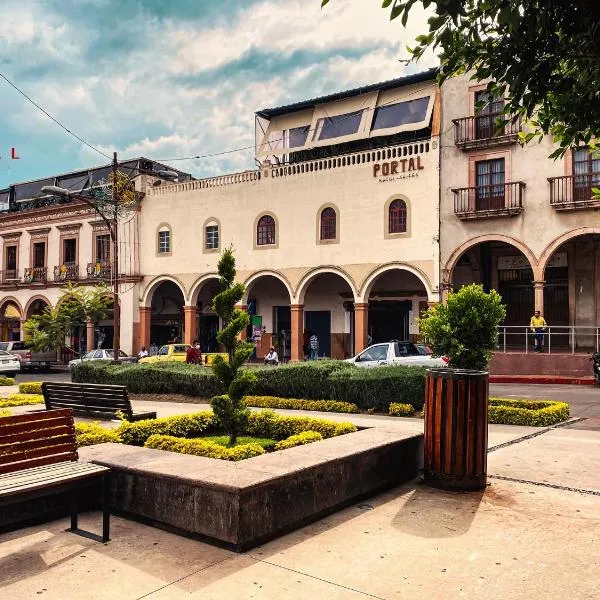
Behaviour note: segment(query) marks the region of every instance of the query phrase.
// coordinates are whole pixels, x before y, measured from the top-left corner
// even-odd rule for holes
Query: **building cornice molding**
[[[71,204],[67,206],[54,207],[50,210],[38,209],[21,213],[9,213],[8,215],[0,216],[0,231],[9,229],[22,228],[39,224],[54,224],[72,220],[81,219],[93,213],[93,209],[87,207],[83,204],[75,205]]]

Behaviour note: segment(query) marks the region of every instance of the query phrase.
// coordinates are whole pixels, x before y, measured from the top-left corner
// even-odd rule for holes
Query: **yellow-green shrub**
[[[33,405],[38,404],[43,404],[44,400],[42,395],[32,394],[11,394],[5,399],[0,399],[0,408],[15,406]]]
[[[277,443],[274,450],[282,450],[322,440],[323,436],[319,433],[314,431],[305,431],[295,435],[293,435],[288,438]]]
[[[237,446],[230,448],[223,446],[215,442],[201,439],[189,439],[156,434],[149,437],[145,442],[144,447],[205,457],[224,460],[237,461],[264,454],[265,450],[258,444],[246,444]]]
[[[300,416],[289,416],[279,415],[272,411],[251,412],[245,433],[254,436],[282,440],[299,433],[306,431],[314,431],[320,433],[324,439],[357,431],[356,426],[348,422],[337,422],[316,418]]]
[[[75,426],[77,445],[80,447],[109,442],[116,443],[121,443],[121,440],[116,430],[102,427],[97,421],[92,423],[77,423]]]
[[[10,386],[15,385],[15,379],[10,377],[2,376],[0,376],[0,386]]]
[[[6,409],[0,409],[0,418],[5,417],[11,416],[12,412]]]
[[[569,418],[569,405],[563,402],[536,400],[531,401],[527,400],[496,398],[490,398],[488,408],[488,422],[492,424],[504,424],[541,427],[548,426],[564,421]]]
[[[271,396],[245,396],[244,401],[247,406],[266,408],[274,408],[329,412],[346,413],[359,413],[359,407],[353,403],[328,400],[307,400],[291,398],[283,398]]]
[[[150,419],[133,422],[123,421],[117,430],[118,434],[124,443],[130,445],[143,446],[148,438],[156,434],[179,437],[180,438],[193,437],[217,428],[218,422],[212,411],[204,411],[195,414],[179,415],[155,419]]]
[[[24,394],[42,394],[42,382],[23,382],[19,384],[19,393]]]
[[[398,403],[390,403],[389,410],[389,414],[393,416],[406,417],[411,417],[414,415],[415,409],[412,405],[408,404]]]

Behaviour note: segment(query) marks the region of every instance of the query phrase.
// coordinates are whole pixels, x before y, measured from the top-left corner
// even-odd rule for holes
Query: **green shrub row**
[[[0,418],[5,417],[11,416],[12,412],[6,409],[0,409]]]
[[[406,417],[411,417],[414,415],[415,409],[411,404],[391,403],[389,407],[389,414],[393,416]]]
[[[319,432],[311,431],[304,431],[304,432],[291,436],[288,438],[277,443],[275,447],[277,451],[311,443],[322,440],[323,436]]]
[[[19,384],[19,393],[24,394],[42,394],[42,382],[23,382]]]
[[[273,451],[278,442],[274,440],[266,438],[260,438],[242,435],[237,438],[236,445],[242,445],[254,443],[259,445],[267,452]],[[202,439],[220,444],[222,446],[229,447],[229,443],[230,439],[229,435],[216,435],[210,436],[202,436]]]
[[[418,409],[423,405],[425,379],[425,369],[417,367],[391,366],[374,369],[361,369],[343,361],[312,361],[274,368],[264,368],[252,369],[257,378],[250,391],[250,395],[309,400],[326,400],[350,403],[363,410],[372,409],[381,412],[387,412],[391,402],[409,404]],[[210,368],[176,363],[125,365],[103,364],[99,361],[88,361],[79,365],[73,372],[73,381],[85,383],[100,383],[126,385],[130,393],[178,393],[205,398],[210,398],[223,393],[222,387]]]
[[[488,408],[488,422],[492,424],[504,424],[541,427],[553,425],[562,422],[569,418],[569,405],[563,402],[536,400],[531,401],[527,400],[495,398],[490,398]]]
[[[98,422],[88,423],[75,423],[76,438],[78,447],[86,446],[110,442],[115,443],[121,443],[121,439],[118,433],[115,429],[110,429],[102,427]]]
[[[15,385],[15,379],[10,377],[2,376],[0,376],[0,386],[11,386]]]
[[[5,399],[0,399],[0,408],[4,408],[14,406],[23,406],[28,405],[43,404],[44,400],[42,395],[34,394],[11,394]]]
[[[291,398],[284,398],[269,396],[245,396],[244,401],[247,406],[253,407],[291,409],[313,411],[347,413],[358,413],[359,409],[356,405],[351,403],[327,400],[307,400]]]
[[[240,445],[230,448],[221,445],[212,441],[201,439],[190,439],[154,434],[145,442],[144,447],[205,457],[224,460],[237,461],[264,454],[265,450],[260,445],[256,443]]]

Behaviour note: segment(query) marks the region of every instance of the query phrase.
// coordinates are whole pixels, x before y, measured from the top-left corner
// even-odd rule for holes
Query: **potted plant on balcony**
[[[474,284],[462,287],[458,292],[449,294],[447,302],[430,308],[420,323],[421,332],[435,354],[448,356],[449,368],[428,370],[425,394],[425,453],[424,476],[426,484],[445,489],[464,490],[483,489],[486,484],[487,462],[487,421],[489,382],[488,365],[497,343],[498,327],[507,313],[500,296],[494,289],[487,294],[481,285]]]

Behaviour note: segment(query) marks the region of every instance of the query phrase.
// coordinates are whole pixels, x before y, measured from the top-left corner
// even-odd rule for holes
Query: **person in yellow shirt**
[[[531,330],[534,334],[534,352],[542,352],[544,343],[544,333],[546,329],[547,325],[545,319],[541,315],[540,311],[535,311],[534,316],[531,317],[530,326]]]

